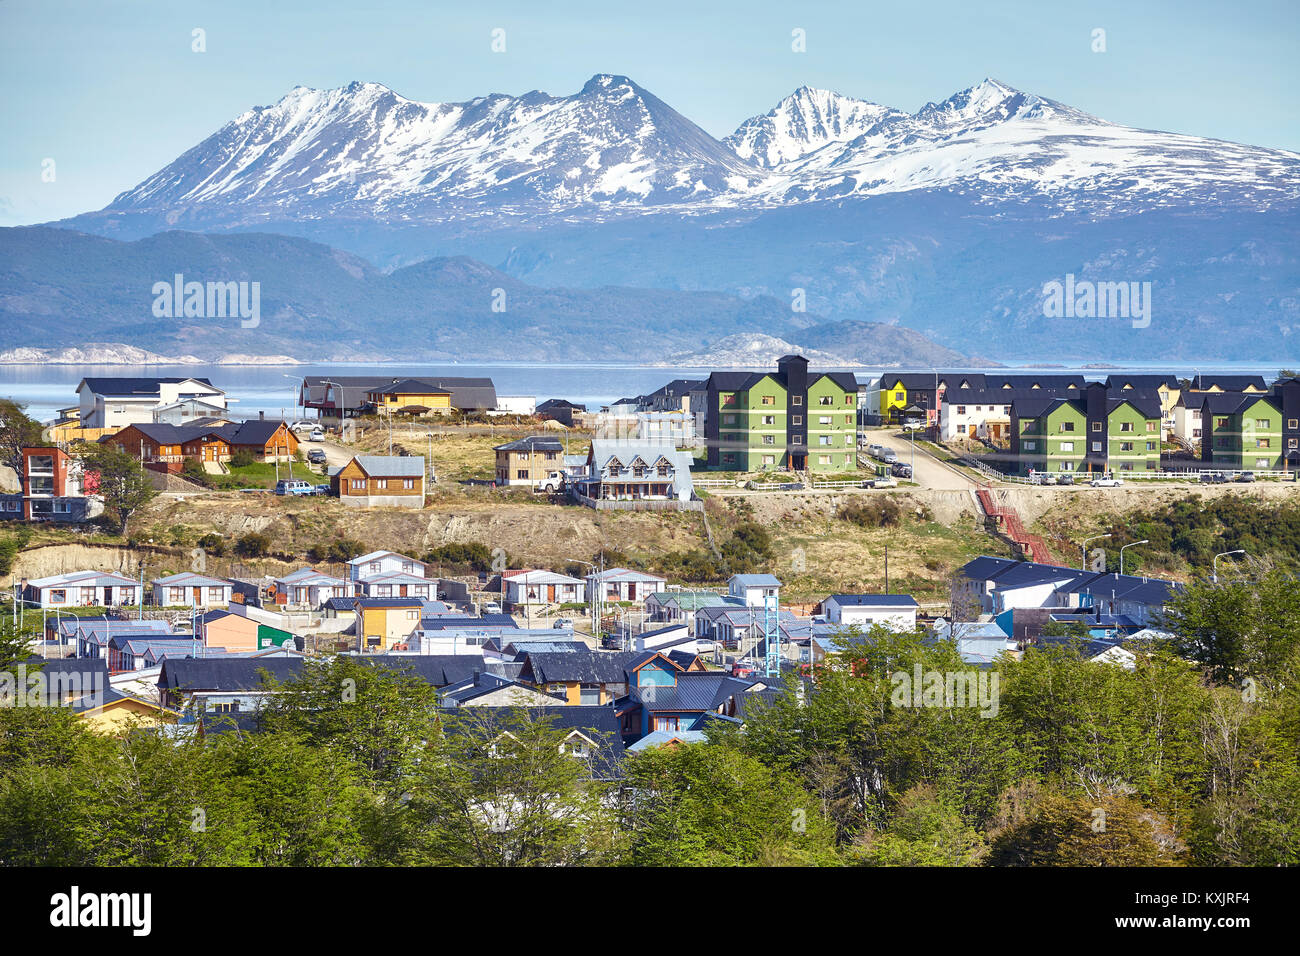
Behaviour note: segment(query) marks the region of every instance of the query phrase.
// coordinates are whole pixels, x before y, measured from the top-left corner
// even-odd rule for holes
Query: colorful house
[[[709,468],[735,471],[788,470],[839,471],[856,470],[857,379],[850,373],[809,373],[807,360],[799,355],[782,356],[775,373],[713,372],[708,379],[705,433]]]
[[[381,506],[420,509],[424,506],[425,484],[425,460],[423,456],[391,456],[357,455],[348,464],[330,473],[331,491],[343,504],[356,507],[368,507]]]
[[[417,598],[358,598],[355,603],[356,629],[362,651],[368,653],[384,653],[399,645],[405,645],[410,637],[421,625],[421,612],[424,602]]]
[[[1202,427],[1201,458],[1206,464],[1231,470],[1281,470],[1285,452],[1283,445],[1283,413],[1279,402],[1271,397],[1242,393],[1207,394],[1202,407]]]

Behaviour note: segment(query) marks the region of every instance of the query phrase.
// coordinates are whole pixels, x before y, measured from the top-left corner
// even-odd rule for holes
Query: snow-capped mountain
[[[997,81],[988,79],[937,104],[931,103],[911,115],[894,111],[843,145],[822,148],[772,168],[772,177],[755,191],[769,204],[942,188],[992,201],[1009,199],[1046,201],[1059,209],[1087,209],[1095,213],[1127,213],[1153,207],[1202,203],[1237,203],[1260,206],[1300,197],[1300,154],[1178,134],[1135,129],[1108,122],[1052,100],[1019,91]]]
[[[110,205],[103,214],[134,214],[169,225],[222,228],[339,218],[399,224],[492,216],[604,215],[646,209],[691,212],[770,208],[811,201],[932,189],[948,189],[981,200],[1029,199],[1102,214],[1189,203],[1241,204],[1259,207],[1300,196],[1300,154],[1178,134],[1127,128],[990,79],[911,113],[803,86],[764,115],[748,119],[721,143],[625,76],[600,74],[571,96],[494,94],[460,104],[418,103],[375,83],[354,83],[333,91],[297,87],[274,106],[251,109]]]
[[[774,167],[797,160],[826,147],[848,143],[882,123],[905,119],[908,115],[893,109],[825,90],[803,86],[781,101],[767,114],[747,120],[722,142],[740,157],[764,167]]]
[[[415,103],[376,83],[355,83],[333,91],[297,87],[274,106],[251,109],[134,189],[118,196],[110,208],[119,211],[196,208],[210,212],[224,209],[237,216],[371,216],[398,219],[455,210],[463,214],[481,205],[487,211],[561,209],[584,205],[689,202],[757,184],[761,176],[722,144],[624,76],[596,75],[575,95],[558,98],[536,91],[517,97],[494,95],[454,104]]]

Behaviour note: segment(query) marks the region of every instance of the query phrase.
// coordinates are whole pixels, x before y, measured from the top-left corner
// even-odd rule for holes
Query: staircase
[[[1033,562],[1061,566],[1051,556],[1045,540],[1041,536],[1028,533],[1024,528],[1019,515],[1015,510],[997,502],[989,489],[980,488],[976,493],[980,507],[987,519],[991,518],[1003,533],[1021,548],[1027,558]]]

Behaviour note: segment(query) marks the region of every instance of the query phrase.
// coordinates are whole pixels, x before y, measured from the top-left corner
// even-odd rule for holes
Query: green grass
[[[206,485],[217,490],[232,490],[246,488],[273,488],[277,479],[276,464],[272,462],[230,467],[228,475],[206,475]],[[328,479],[312,466],[305,463],[293,462],[291,466],[283,461],[279,465],[279,479],[293,478],[315,484],[325,484]]]

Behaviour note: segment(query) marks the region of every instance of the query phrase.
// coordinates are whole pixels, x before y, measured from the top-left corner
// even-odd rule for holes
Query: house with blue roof
[[[779,599],[782,583],[772,574],[735,574],[728,581],[728,595],[742,602],[747,607],[763,607],[769,597]]]

